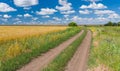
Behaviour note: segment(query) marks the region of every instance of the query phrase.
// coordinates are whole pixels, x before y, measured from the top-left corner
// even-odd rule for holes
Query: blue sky
[[[66,24],[72,21],[77,22],[79,24],[104,24],[109,21],[117,22],[120,21],[120,1],[118,0],[0,0],[0,24]]]

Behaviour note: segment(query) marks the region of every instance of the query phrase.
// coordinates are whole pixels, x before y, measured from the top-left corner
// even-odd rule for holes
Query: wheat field
[[[67,29],[67,27],[61,26],[63,27],[59,26],[0,26],[0,41],[4,41],[14,39],[26,37],[38,35],[43,35],[48,33],[61,31]]]

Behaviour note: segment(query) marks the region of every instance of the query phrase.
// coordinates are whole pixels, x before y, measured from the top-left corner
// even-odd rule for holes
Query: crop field
[[[47,26],[48,27],[40,26],[0,26],[0,34],[1,32],[0,37],[0,71],[14,71],[27,63],[31,61],[30,60],[42,54],[43,53],[47,52],[48,50],[53,48],[58,45],[64,41],[68,39],[72,36],[76,34],[80,31],[80,28],[76,28],[62,27],[57,26],[53,27]]]
[[[18,26],[20,27],[16,26],[0,26],[0,41],[6,41],[14,39],[28,37],[33,36],[37,35],[35,36],[39,35],[43,35],[48,33],[61,31],[67,29],[67,27],[53,26],[31,26],[33,27],[29,26]]]
[[[18,43],[19,39],[21,41],[27,42],[26,41],[27,40],[30,38],[43,36],[47,34],[59,32],[67,29],[67,27],[48,27],[40,26],[42,27],[35,26],[31,26],[33,27],[27,26],[28,27],[24,26],[18,26],[20,27],[16,26],[0,26],[0,44],[1,42],[0,51],[0,60],[6,60],[8,58],[13,57],[20,53],[20,52],[22,45],[20,48],[20,44]],[[27,50],[23,51],[26,52],[26,51]],[[14,49],[12,48],[15,47]],[[52,39],[54,39],[53,37]],[[29,43],[25,43],[27,44]],[[27,45],[26,46],[27,48]],[[12,52],[14,53],[11,53]]]
[[[93,43],[90,53],[89,64],[88,62],[89,67],[88,71],[120,71],[120,27],[89,27],[89,29],[91,29],[93,33]]]
[[[0,26],[0,71],[74,71],[72,70],[79,71],[120,71],[120,27],[115,27],[95,26],[81,26],[77,27],[59,26]]]

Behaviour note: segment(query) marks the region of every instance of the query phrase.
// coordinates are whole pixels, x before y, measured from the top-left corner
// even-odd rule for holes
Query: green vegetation
[[[77,26],[77,23],[73,22],[72,22],[71,22],[67,25],[70,26],[74,26],[72,27]]]
[[[108,69],[109,67],[109,71],[120,71],[120,27],[89,27],[93,32],[94,37],[93,38],[93,47],[91,48],[91,52],[89,61],[88,65],[89,63],[89,68],[91,69],[97,67],[99,65],[103,65],[107,67]],[[96,35],[96,36],[94,35],[95,33]],[[98,43],[97,45],[95,44]],[[94,32],[93,30],[94,28]]]
[[[111,22],[109,22],[103,26],[120,26],[120,22],[116,23],[114,23],[110,21]]]
[[[72,36],[73,36],[79,32],[80,32],[80,28],[78,27],[74,28],[68,28],[67,30],[59,32],[50,33],[43,36],[40,35],[39,37],[39,35],[30,37],[29,38],[25,38],[16,40],[12,40],[4,43],[0,43],[1,47],[0,45],[0,71],[14,71],[19,68],[26,64],[27,63],[31,61],[31,59],[32,59],[42,54],[43,53],[47,52],[48,50],[54,48],[54,47],[59,45],[62,42],[68,39]],[[4,55],[3,53],[4,51]]]
[[[45,68],[44,67],[43,71],[64,71],[65,67],[70,59],[72,58],[79,45],[80,45],[86,34],[86,31],[77,39],[69,46],[60,54]]]

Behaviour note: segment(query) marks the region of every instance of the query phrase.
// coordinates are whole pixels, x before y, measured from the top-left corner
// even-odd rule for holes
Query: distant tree
[[[71,22],[67,25],[70,26],[77,26],[77,23],[73,22]]]
[[[117,26],[119,24],[117,23],[113,23],[112,27],[113,26]]]
[[[120,26],[120,22],[118,22],[118,26]]]
[[[113,26],[113,23],[111,21],[106,24],[104,25],[107,26]]]

